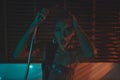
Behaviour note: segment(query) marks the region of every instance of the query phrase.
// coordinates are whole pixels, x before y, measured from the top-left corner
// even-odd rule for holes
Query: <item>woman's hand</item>
[[[37,24],[42,21],[45,20],[48,15],[49,11],[48,9],[42,8],[40,12],[37,12],[36,17],[35,15],[35,20],[34,20],[36,24]]]

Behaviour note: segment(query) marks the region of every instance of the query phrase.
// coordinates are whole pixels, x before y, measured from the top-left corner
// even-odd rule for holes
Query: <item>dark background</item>
[[[120,1],[118,0],[66,0],[66,8],[73,13],[77,17],[78,21],[82,28],[88,36],[91,42],[93,42],[98,51],[98,53],[94,56],[94,60],[91,61],[96,62],[120,62],[120,18],[120,7],[119,5]],[[15,49],[18,43],[18,42],[28,28],[30,24],[34,18],[36,12],[46,3],[51,3],[54,1],[46,0],[46,2],[41,0],[1,0],[0,10],[1,8],[0,17],[0,41],[0,62],[9,62],[7,63],[16,62],[26,62],[26,59],[28,58],[20,58],[14,59],[13,56],[13,52]],[[41,55],[36,55],[38,56],[32,56],[32,62],[41,62],[42,59]],[[52,21],[50,22],[48,22],[49,26]],[[39,36],[37,40],[39,43]],[[49,28],[47,28],[49,33]],[[49,37],[47,36],[46,36],[44,37]]]

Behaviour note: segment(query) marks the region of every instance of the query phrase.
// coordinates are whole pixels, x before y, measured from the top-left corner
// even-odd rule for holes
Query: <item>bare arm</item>
[[[47,14],[49,13],[45,11],[47,10],[43,8],[41,11],[36,14],[35,18],[28,29],[27,30],[19,42],[14,52],[13,51],[13,56],[16,57],[18,56],[23,49],[25,49],[25,45],[26,46],[28,45],[24,43],[27,43],[27,41],[30,36],[30,35],[36,27],[38,24],[39,23],[43,21],[46,17],[46,13]]]
[[[85,58],[89,58],[93,56],[94,54],[93,47],[87,37],[84,33],[80,28],[80,27],[77,22],[76,18],[73,16],[73,26],[76,31],[77,36],[78,36],[80,44],[80,47],[82,51],[81,57],[82,55],[83,59]]]

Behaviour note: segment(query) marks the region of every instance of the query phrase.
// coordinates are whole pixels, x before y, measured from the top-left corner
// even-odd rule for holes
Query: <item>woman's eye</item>
[[[59,29],[57,29],[54,31],[60,32],[62,30],[58,28]]]

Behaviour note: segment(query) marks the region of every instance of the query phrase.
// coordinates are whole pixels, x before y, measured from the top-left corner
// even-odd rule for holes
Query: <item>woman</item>
[[[44,8],[40,11],[42,12],[38,12],[34,20],[30,26],[28,30],[23,37],[18,45],[18,46],[15,51],[14,54],[15,57],[19,54],[24,45],[31,33],[32,32],[34,31],[36,26],[41,22],[47,18],[45,17],[51,14],[52,14],[55,20],[53,28],[54,34],[53,32],[53,36],[50,41],[45,43],[43,47],[43,61],[42,65],[43,75],[43,80],[71,80],[67,78],[70,76],[69,75],[68,73],[71,73],[71,69],[70,66],[72,63],[79,62],[82,60],[84,60],[88,59],[93,56],[93,49],[91,44],[88,39],[85,35],[81,30],[79,26],[78,25],[76,18],[63,8],[62,8],[58,6],[52,10]],[[78,41],[79,45],[74,44],[77,43],[75,40],[75,39],[79,39],[76,41]],[[66,77],[67,75],[68,77]]]
[[[75,17],[69,13],[67,12],[69,11],[64,10],[64,8],[57,7],[55,11],[54,17],[55,21],[54,28],[54,36],[50,43],[48,43],[47,47],[45,49],[43,54],[45,54],[42,68],[43,70],[43,80],[70,80],[70,75],[72,71],[71,67],[70,69],[71,64],[75,63],[76,62],[80,62],[82,60],[86,60],[93,56],[93,49],[91,44],[88,39],[85,35],[81,30],[79,27]],[[75,45],[75,43],[79,43],[79,45]],[[77,39],[78,39],[78,42],[74,41]]]

